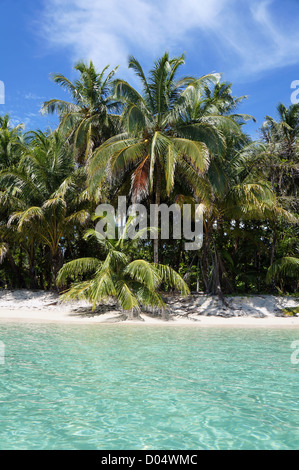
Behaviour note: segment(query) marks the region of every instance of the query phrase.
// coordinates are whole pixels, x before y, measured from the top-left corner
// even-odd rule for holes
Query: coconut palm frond
[[[122,280],[120,280],[115,283],[115,287],[117,295],[117,298],[120,304],[121,308],[125,311],[139,310],[140,308],[139,302],[137,297],[136,296],[130,288],[128,284]]]
[[[149,190],[149,178],[150,162],[148,154],[137,168],[132,175],[131,180],[131,190],[130,192],[133,204],[137,203],[144,199],[148,196]]]
[[[62,301],[79,300],[83,300],[89,302],[90,302],[90,291],[92,284],[92,280],[88,280],[90,281],[80,282],[74,283],[70,289],[63,293],[61,297]]]
[[[8,244],[4,242],[0,242],[0,265],[3,262],[9,250],[9,246]]]
[[[272,264],[268,270],[266,278],[267,283],[271,283],[272,279],[282,279],[286,277],[297,278],[299,281],[299,258],[291,257],[283,257]]]
[[[71,224],[78,224],[82,226],[86,224],[87,224],[90,219],[90,215],[89,211],[85,210],[81,210],[72,214],[65,219],[66,224],[70,223]]]
[[[146,286],[142,285],[138,290],[136,294],[137,297],[140,303],[142,309],[142,306],[147,307],[153,307],[163,311],[164,310],[166,309],[166,305],[161,296],[158,292],[151,290]]]
[[[180,275],[169,266],[160,264],[156,264],[155,266],[161,278],[162,282],[179,291],[182,295],[186,296],[190,293],[189,289],[187,285]]]
[[[161,283],[161,278],[158,272],[155,267],[150,263],[144,260],[134,260],[125,268],[124,272],[128,274],[133,279],[146,286],[150,291],[156,290]]]
[[[204,143],[187,139],[179,138],[173,138],[174,144],[176,147],[178,152],[188,161],[189,161],[194,168],[198,173],[203,174],[207,170],[209,163],[210,158],[208,148]]]
[[[101,266],[101,262],[95,258],[81,258],[69,262],[64,265],[59,272],[58,276],[56,281],[58,286],[60,287],[66,284],[68,278],[81,276],[90,273],[94,272]]]
[[[39,207],[31,207],[26,210],[21,212],[15,213],[10,217],[8,222],[8,226],[11,226],[14,221],[17,220],[18,222],[18,231],[21,232],[23,228],[24,224],[28,223],[34,220],[42,220],[44,215],[42,209]]]

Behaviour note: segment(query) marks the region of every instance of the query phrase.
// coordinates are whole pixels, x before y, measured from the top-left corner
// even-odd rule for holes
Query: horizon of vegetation
[[[137,58],[129,57],[129,66],[140,80],[142,92],[138,92],[131,84],[117,77],[117,69],[97,71],[92,63],[79,62],[74,66],[80,77],[73,82],[59,73],[51,78],[69,94],[69,101],[54,99],[44,103],[42,113],[57,113],[60,122],[56,130],[44,132],[39,130],[24,132],[21,125],[12,128],[8,114],[0,117],[0,288],[56,289],[66,291],[67,298],[87,298],[94,306],[111,296],[116,298],[124,310],[138,312],[143,304],[165,308],[162,291],[201,292],[218,295],[253,293],[298,294],[299,280],[298,236],[299,150],[299,104],[277,106],[279,119],[266,115],[259,142],[246,135],[246,123],[255,117],[237,112],[238,106],[247,96],[233,97],[231,83],[221,81],[220,74],[214,73],[202,77],[178,76],[184,64],[184,55],[172,58],[166,53],[153,64],[147,76]],[[118,196],[126,196],[131,203],[154,204],[200,204],[204,215],[204,240],[202,248],[195,252],[184,251],[184,239],[155,240],[99,240],[94,230],[96,207],[103,202],[117,206]],[[159,212],[155,216],[155,227],[159,221]]]

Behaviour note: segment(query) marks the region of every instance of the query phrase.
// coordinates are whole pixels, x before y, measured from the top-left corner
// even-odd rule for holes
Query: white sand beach
[[[284,315],[283,310],[288,307],[299,307],[299,300],[292,297],[284,297],[265,295],[227,297],[228,308],[224,306],[218,298],[205,295],[191,295],[185,298],[170,296],[166,299],[170,310],[162,317],[152,312],[142,313],[139,320],[124,321],[123,313],[113,304],[99,306],[93,313],[90,304],[83,302],[61,302],[58,294],[40,291],[18,290],[13,291],[1,290],[0,295],[0,322],[74,323],[81,324],[109,323],[159,325],[185,325],[207,327],[256,327],[299,328],[299,315],[291,317]]]

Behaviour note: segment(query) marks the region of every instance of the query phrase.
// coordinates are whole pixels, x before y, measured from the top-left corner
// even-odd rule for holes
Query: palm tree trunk
[[[22,280],[20,271],[17,266],[15,262],[13,257],[10,252],[8,252],[7,257],[9,263],[13,274],[15,277],[14,281],[13,279],[12,287],[14,287],[14,284],[18,286],[19,288],[22,287]]]
[[[199,254],[198,252],[197,268],[197,277],[196,292],[199,293],[199,275],[200,259]]]
[[[182,239],[178,241],[177,253],[176,264],[176,271],[179,272],[180,265],[182,252],[183,246],[183,239]]]
[[[156,167],[156,185],[155,204],[156,204],[154,216],[154,225],[158,230],[159,224],[159,215],[158,206],[160,205],[161,197],[161,168],[159,162],[157,162]],[[153,246],[154,250],[154,263],[159,263],[159,231],[154,240]]]
[[[37,287],[37,283],[35,273],[35,245],[34,241],[33,241],[30,246],[29,255],[29,271],[30,285],[30,289],[36,289]]]
[[[277,237],[277,232],[275,226],[273,229],[272,227],[273,234],[273,238],[272,243],[271,252],[270,267],[273,263],[275,258],[276,245]]]
[[[210,247],[211,235],[208,223],[205,228],[205,233],[203,246],[202,257],[202,261],[201,265],[202,271],[202,276],[205,288],[205,292],[208,294],[210,289],[209,288],[208,270],[209,270],[208,264],[208,260]]]
[[[58,290],[58,288],[56,284],[56,281],[58,273],[61,267],[61,262],[60,251],[58,247],[58,250],[52,255],[53,271],[53,278],[52,282],[53,288],[54,290]]]
[[[236,254],[238,250],[239,242],[239,238],[238,234],[235,238],[234,243],[234,253]],[[238,220],[236,220],[236,223],[235,228],[239,230],[240,225],[240,221]]]
[[[228,307],[228,304],[224,297],[221,286],[220,275],[220,269],[219,256],[216,247],[214,243],[214,252],[215,250],[214,258],[213,279],[213,284],[212,293],[213,295],[217,295],[226,307]]]
[[[273,233],[273,237],[271,250],[270,267],[274,263],[276,247],[277,237],[277,232],[275,227],[272,228]],[[274,293],[276,289],[275,281],[273,277],[272,282],[272,289]]]

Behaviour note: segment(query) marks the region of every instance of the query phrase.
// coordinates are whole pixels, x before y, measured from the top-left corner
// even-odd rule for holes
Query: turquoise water
[[[299,415],[298,394],[299,365],[291,365],[291,343],[299,338],[299,330],[275,330],[205,329],[185,327],[152,327],[121,325],[116,326],[0,324],[0,338],[6,345],[5,365],[0,365],[0,449],[138,449],[171,450],[196,449],[295,449],[299,447]]]

